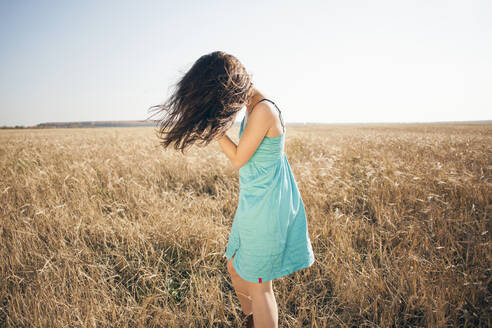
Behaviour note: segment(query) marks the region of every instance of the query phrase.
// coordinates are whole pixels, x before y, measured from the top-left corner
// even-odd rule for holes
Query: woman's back
[[[278,110],[284,131],[279,137],[264,137],[253,155],[246,164],[239,169],[239,182],[240,186],[239,201],[230,234],[226,255],[229,260],[235,253],[233,264],[239,276],[245,280],[254,282],[269,281],[309,266],[315,261],[308,233],[306,216],[303,202],[286,156],[284,151],[286,130],[281,115],[280,109],[275,105]],[[240,139],[245,128],[243,118],[239,133]]]
[[[281,119],[284,132],[280,136],[276,137],[269,137],[265,136],[255,152],[248,162],[244,166],[239,169],[240,173],[242,168],[247,165],[253,163],[260,165],[267,165],[281,158],[284,153],[285,135],[285,128],[283,124],[283,120]],[[240,139],[242,135],[245,127],[243,127],[244,123],[244,116],[240,124],[239,137]],[[279,116],[281,113],[279,109]]]

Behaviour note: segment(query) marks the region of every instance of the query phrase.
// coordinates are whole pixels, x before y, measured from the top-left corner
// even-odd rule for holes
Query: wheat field
[[[226,267],[225,250],[238,199],[238,173],[214,141],[206,147],[194,146],[184,154],[159,147],[154,128],[30,129],[0,131],[0,282],[0,327],[239,327],[243,316]],[[272,281],[279,309],[279,327],[490,327],[492,319],[491,275],[492,239],[491,206],[492,124],[410,124],[287,126],[285,150],[305,205],[315,262],[311,267]],[[234,126],[227,134],[237,141],[238,126]]]

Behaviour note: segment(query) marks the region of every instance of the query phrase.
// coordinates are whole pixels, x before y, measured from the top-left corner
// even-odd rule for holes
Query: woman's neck
[[[259,90],[255,89],[255,91],[253,95],[246,106],[247,113],[248,112],[250,112],[254,105],[259,101],[265,97]]]

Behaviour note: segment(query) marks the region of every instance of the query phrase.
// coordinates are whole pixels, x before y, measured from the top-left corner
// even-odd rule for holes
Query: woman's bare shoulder
[[[259,103],[255,105],[255,106],[251,111],[248,116],[252,116],[255,112],[259,112],[261,113],[256,116],[260,116],[263,118],[274,118],[276,115],[277,110],[276,109],[274,105],[267,101],[263,101]]]
[[[264,121],[267,125],[267,130],[265,135],[268,137],[276,137],[282,134],[283,130],[280,120],[277,108],[276,109],[275,105],[267,101],[263,101],[255,106],[250,114],[250,115],[254,115],[254,111],[258,110],[258,112],[255,120],[260,120]]]

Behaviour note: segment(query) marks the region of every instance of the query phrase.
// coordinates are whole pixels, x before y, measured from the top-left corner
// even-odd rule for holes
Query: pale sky
[[[147,107],[163,102],[169,94],[170,88],[200,56],[219,49],[236,56],[251,74],[255,85],[280,107],[286,122],[309,122],[330,123],[353,122],[413,122],[483,120],[492,120],[492,1],[395,1],[222,1],[50,1],[0,0],[0,125],[32,125],[44,122],[108,120],[142,120],[148,117]],[[244,111],[236,119],[242,119]]]

